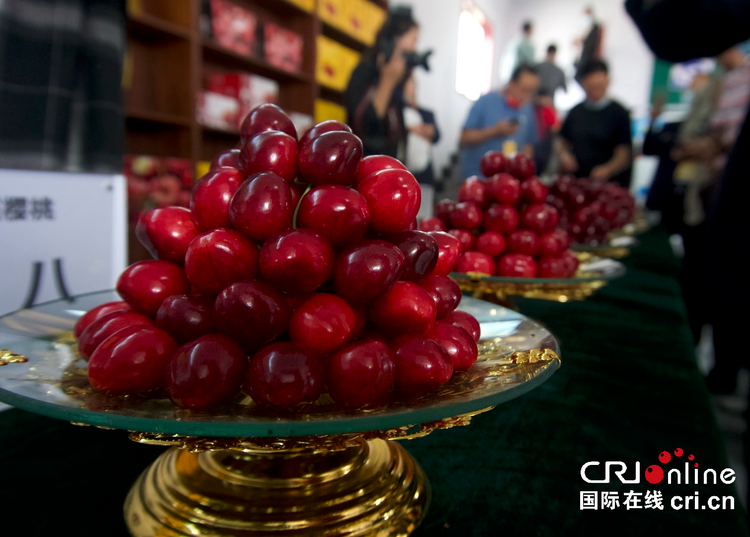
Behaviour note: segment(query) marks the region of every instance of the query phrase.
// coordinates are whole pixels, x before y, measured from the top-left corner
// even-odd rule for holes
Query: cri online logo
[[[591,461],[583,465],[581,469],[581,478],[588,483],[610,483],[610,469],[615,468],[613,472],[622,483],[633,484],[640,483],[640,462],[635,462],[635,476],[631,479],[627,479],[625,475],[628,469],[626,463],[619,461],[605,461],[605,474],[603,479],[592,479],[587,476],[587,471],[589,467],[601,465],[599,461]],[[683,469],[675,468],[669,469],[666,475],[668,484],[691,484],[700,484],[699,463],[695,461],[695,456],[691,454],[686,457]],[[644,476],[647,482],[654,484],[660,484],[665,479],[665,470],[658,464],[652,464],[645,469]],[[673,461],[678,463],[684,454],[683,448],[676,448],[672,453],[663,450],[659,455],[659,461],[662,465],[666,465]],[[718,478],[725,484],[732,484],[735,480],[735,473],[733,469],[726,468],[719,473]],[[712,469],[703,469],[703,484],[708,484],[710,480],[715,484],[717,483],[717,472]],[[691,464],[694,475],[691,476]]]

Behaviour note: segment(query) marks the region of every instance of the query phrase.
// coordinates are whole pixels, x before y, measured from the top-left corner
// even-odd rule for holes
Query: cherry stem
[[[294,212],[293,219],[292,227],[293,229],[297,229],[297,218],[301,203],[301,202],[304,197],[312,188],[312,184],[308,184],[308,185],[304,192],[300,198]]]

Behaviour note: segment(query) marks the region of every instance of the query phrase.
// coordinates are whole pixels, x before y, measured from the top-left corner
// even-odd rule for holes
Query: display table
[[[564,304],[539,301],[521,301],[522,312],[547,324],[562,343],[563,366],[549,382],[520,398],[474,418],[471,426],[442,431],[403,444],[414,454],[430,477],[433,498],[427,517],[414,535],[598,535],[610,527],[621,532],[683,530],[690,535],[706,535],[720,529],[725,535],[748,535],[744,512],[735,496],[733,510],[674,510],[670,504],[671,497],[699,494],[702,505],[712,496],[734,496],[734,485],[686,485],[650,484],[642,478],[646,466],[659,463],[659,452],[683,448],[684,456],[663,468],[681,467],[691,453],[700,467],[721,470],[727,466],[722,443],[692,351],[686,318],[676,278],[680,269],[661,230],[641,236],[641,245],[626,261],[630,273],[585,302]],[[0,413],[0,487],[3,531],[15,535],[57,534],[75,528],[75,535],[126,535],[121,503],[133,482],[162,449],[131,443],[123,432],[81,427],[16,410]],[[623,484],[613,475],[610,484],[587,484],[580,478],[581,466],[590,461],[601,461],[602,466],[588,469],[590,478],[601,479],[605,461],[622,461],[629,466],[624,478],[633,479],[635,462],[641,462],[640,484]],[[619,507],[613,510],[580,510],[580,491],[619,492]],[[663,510],[645,509],[642,495],[637,509],[626,509],[624,492],[662,491]]]

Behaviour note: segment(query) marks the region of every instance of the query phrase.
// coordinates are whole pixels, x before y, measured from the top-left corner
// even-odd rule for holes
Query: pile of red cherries
[[[547,203],[549,189],[535,176],[535,167],[529,158],[520,153],[508,158],[501,152],[489,151],[482,158],[480,168],[486,179],[475,176],[468,178],[460,187],[458,203],[447,198],[438,202],[435,209],[435,217],[424,219],[418,228],[425,231],[445,231],[460,240],[462,251],[455,269],[461,273],[479,273],[493,276],[527,278],[570,278],[575,274],[579,263],[575,253],[568,249],[571,243],[570,235],[564,230],[557,228],[560,220],[558,209]]]
[[[121,274],[116,288],[123,301],[100,305],[81,316],[75,327],[79,354],[88,361],[88,378],[94,388],[107,395],[169,396],[181,409],[215,410],[244,392],[258,405],[294,411],[326,394],[348,409],[386,404],[394,396],[417,396],[430,392],[476,362],[480,325],[473,316],[456,310],[462,296],[459,287],[448,277],[460,255],[460,241],[447,233],[417,231],[415,219],[420,206],[420,185],[398,160],[382,155],[362,158],[362,143],[345,124],[335,121],[320,122],[299,139],[290,118],[275,105],[263,105],[250,112],[242,124],[240,148],[222,152],[213,160],[211,169],[194,187],[189,208],[165,207],[142,214],[135,233],[155,259],[134,263]]]

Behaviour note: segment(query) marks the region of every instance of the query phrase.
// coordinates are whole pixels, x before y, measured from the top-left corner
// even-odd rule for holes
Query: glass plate
[[[625,265],[618,261],[607,258],[593,258],[580,264],[575,277],[562,279],[548,278],[523,278],[490,276],[475,274],[451,273],[451,277],[457,280],[465,280],[520,284],[559,284],[572,285],[611,280],[621,277],[626,273]]]
[[[241,395],[220,410],[211,413],[180,410],[167,399],[148,399],[137,397],[106,397],[93,390],[86,378],[86,363],[78,358],[74,339],[71,331],[78,317],[96,305],[120,299],[113,291],[78,296],[68,301],[58,300],[0,317],[0,347],[28,356],[28,362],[0,367],[0,400],[20,409],[73,422],[144,432],[217,437],[290,437],[371,431],[434,421],[491,407],[513,399],[533,389],[548,379],[559,366],[559,359],[520,364],[513,363],[512,352],[539,348],[559,352],[558,342],[545,327],[517,312],[465,296],[459,309],[472,314],[481,322],[480,359],[469,371],[457,374],[439,389],[419,398],[402,400],[395,397],[385,407],[373,410],[346,411],[326,397],[294,414],[269,411],[255,406],[247,396]]]

